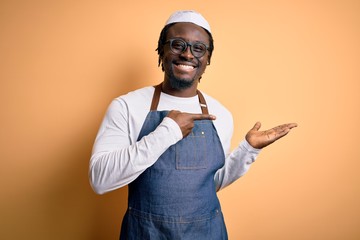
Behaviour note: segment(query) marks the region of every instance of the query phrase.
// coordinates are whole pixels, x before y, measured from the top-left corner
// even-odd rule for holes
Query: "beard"
[[[169,80],[170,86],[174,89],[178,90],[182,90],[190,88],[194,83],[197,77],[198,76],[194,76],[192,79],[186,78],[181,78],[177,77],[174,75],[174,71],[172,69],[168,72],[167,76]]]
[[[188,89],[189,88],[194,84],[195,80],[195,78],[191,79],[186,79],[178,78],[171,73],[170,73],[168,77],[170,85],[173,89],[180,90]]]

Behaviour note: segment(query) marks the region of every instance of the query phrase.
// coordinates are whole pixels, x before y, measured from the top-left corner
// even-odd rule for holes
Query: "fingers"
[[[297,127],[297,124],[295,123],[289,123],[287,124],[283,124],[276,127],[270,130],[272,133],[273,131],[274,139],[276,140],[288,134],[292,128]]]
[[[277,126],[273,128],[272,129],[272,130],[281,131],[285,130],[286,129],[291,129],[298,126],[296,123],[286,123],[288,124],[284,124]]]
[[[252,129],[251,130],[259,131],[258,130],[260,129],[261,125],[261,123],[260,122],[256,122]]]
[[[183,137],[185,137],[191,132],[193,127],[194,127],[194,121],[201,120],[214,120],[217,118],[213,115],[205,114],[199,114],[185,113],[178,111],[174,111],[174,110],[169,112],[167,116],[173,119],[179,126],[183,134]]]
[[[209,114],[195,114],[191,113],[181,112],[177,110],[173,110],[168,113],[168,116],[173,117],[171,116],[176,116],[181,115],[190,119],[191,120],[195,121],[196,120],[215,120],[216,118],[216,116]]]
[[[298,126],[298,124],[296,123],[291,123],[287,124],[289,126],[287,127],[291,129]]]
[[[215,120],[216,118],[216,116],[208,114],[191,114],[189,113],[190,116],[192,120]]]
[[[283,132],[289,132],[292,128],[297,127],[297,124],[295,123],[290,123],[286,124],[280,125],[272,129],[275,130],[275,131],[280,133]]]

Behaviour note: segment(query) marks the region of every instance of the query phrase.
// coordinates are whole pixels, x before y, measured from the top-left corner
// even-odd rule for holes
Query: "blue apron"
[[[225,158],[222,146],[214,126],[211,120],[195,121],[195,126],[189,135],[167,149],[153,165],[147,169],[135,180],[128,187],[128,208],[123,220],[120,236],[120,240],[224,240],[228,239],[225,225],[218,198],[217,199],[214,177],[215,172],[224,165]],[[169,111],[156,111],[161,91],[161,85],[157,85],[155,90],[150,111],[147,116],[140,132],[138,140],[154,131]],[[199,100],[203,113],[207,113],[206,101],[198,90]]]

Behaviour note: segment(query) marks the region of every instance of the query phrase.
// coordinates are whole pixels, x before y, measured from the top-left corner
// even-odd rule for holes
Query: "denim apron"
[[[224,165],[225,158],[222,146],[214,126],[211,120],[200,120],[195,122],[194,127],[189,135],[167,149],[153,165],[147,169],[135,180],[128,187],[128,208],[123,220],[120,236],[120,240],[224,240],[228,239],[220,204],[216,194],[214,179],[215,172]],[[157,85],[155,90],[150,111],[147,116],[139,135],[138,140],[154,131],[169,111],[156,111],[161,91],[161,85]],[[198,91],[200,105],[203,113],[209,113],[203,95]]]

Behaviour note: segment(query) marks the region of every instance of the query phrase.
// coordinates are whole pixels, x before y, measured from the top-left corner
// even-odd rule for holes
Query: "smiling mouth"
[[[185,70],[192,70],[196,67],[190,65],[180,64],[174,64],[179,68]]]

